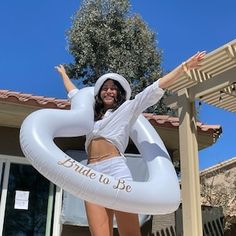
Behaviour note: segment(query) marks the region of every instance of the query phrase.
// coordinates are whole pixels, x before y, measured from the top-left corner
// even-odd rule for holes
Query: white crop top
[[[85,146],[86,151],[91,140],[101,137],[105,138],[116,146],[121,154],[124,154],[126,148],[128,144],[129,138],[129,131],[132,126],[140,114],[149,107],[153,105],[158,102],[164,93],[163,89],[159,88],[159,81],[156,81],[151,85],[144,89],[143,91],[136,95],[134,99],[128,100],[121,105],[118,109],[113,112],[111,110],[107,110],[102,120],[94,122],[94,128],[91,132],[86,135],[86,139]],[[69,99],[73,99],[73,96],[77,93],[78,89],[74,89],[68,93]]]

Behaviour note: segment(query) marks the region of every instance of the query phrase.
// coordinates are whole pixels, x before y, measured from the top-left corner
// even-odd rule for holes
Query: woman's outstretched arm
[[[168,86],[172,84],[182,75],[192,69],[195,69],[200,67],[200,63],[204,58],[206,54],[205,50],[201,52],[198,52],[180,65],[174,69],[172,71],[161,78],[159,80],[159,87],[162,88],[168,88]]]
[[[69,92],[74,89],[76,89],[76,86],[72,83],[70,79],[66,73],[64,66],[60,64],[61,65],[55,66],[55,68],[61,76],[63,80],[64,85],[67,91],[68,92]]]

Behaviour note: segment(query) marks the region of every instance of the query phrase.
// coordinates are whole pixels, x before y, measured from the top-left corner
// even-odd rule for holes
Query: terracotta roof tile
[[[34,96],[36,95],[22,93],[8,90],[0,90],[0,101],[4,101],[9,102],[16,103],[24,105],[35,106],[45,108],[52,108],[65,109],[69,109],[70,107],[70,103],[65,99],[59,99],[41,96]]]
[[[161,127],[172,128],[178,128],[179,126],[179,118],[177,117],[173,117],[166,115],[157,115],[148,113],[144,113],[144,116],[149,120],[152,125]],[[197,122],[198,133],[199,132],[206,132],[210,133],[215,137],[219,136],[222,132],[222,129],[220,125],[210,125],[204,124],[200,122]]]
[[[156,125],[160,126],[164,125],[166,127],[167,122],[171,127],[178,127],[179,125],[179,118],[177,117],[173,117],[166,115],[157,115],[148,113],[144,113],[144,116],[152,123],[156,123]]]

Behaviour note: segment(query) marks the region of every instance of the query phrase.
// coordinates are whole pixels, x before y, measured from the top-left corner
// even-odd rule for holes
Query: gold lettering
[[[63,161],[58,161],[58,163],[56,164],[63,165],[64,167],[71,168],[72,167],[75,162],[75,161],[70,158],[67,159]]]
[[[130,185],[127,185],[126,187],[126,191],[129,192],[131,192],[132,189]]]
[[[127,192],[131,192],[132,189],[130,185],[125,186],[127,185],[125,185],[125,180],[119,179],[117,183],[117,185],[113,186],[114,189],[125,190]]]
[[[92,169],[88,168],[84,168],[84,166],[80,166],[77,164],[75,164],[76,168],[75,167],[75,171],[92,179],[96,178],[96,173],[92,172],[91,173]]]
[[[90,171],[93,171],[89,168],[90,169],[86,169],[81,172],[82,174],[86,176],[91,178],[91,174],[93,176],[96,176],[96,174]]]
[[[91,180],[92,179],[95,179],[96,178],[96,174],[92,172],[91,172],[89,176]]]
[[[77,172],[79,172],[80,168],[80,165],[76,164],[75,165],[75,169],[73,169]]]
[[[99,181],[100,183],[109,184],[110,182],[109,178],[103,176],[103,175],[102,173],[99,179]]]
[[[60,165],[61,165],[67,168],[73,168],[74,170],[74,171],[78,172],[78,173],[90,178],[91,179],[95,179],[96,177],[96,173],[92,172],[92,169],[88,168],[83,167],[85,166],[81,166],[78,164],[74,162],[76,161],[70,158],[67,159],[62,161],[58,161],[57,164]],[[106,178],[104,181],[107,182]]]

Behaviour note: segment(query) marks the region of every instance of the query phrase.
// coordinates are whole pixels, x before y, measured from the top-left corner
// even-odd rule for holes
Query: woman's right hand
[[[62,64],[57,65],[59,66],[55,66],[55,68],[61,76],[63,80],[65,88],[66,88],[67,92],[69,92],[74,89],[76,88],[74,84],[73,84],[68,76],[64,67]]]
[[[59,66],[55,66],[55,68],[58,72],[58,73],[62,74],[60,75],[66,74],[66,71],[63,65],[61,64],[57,65]]]

